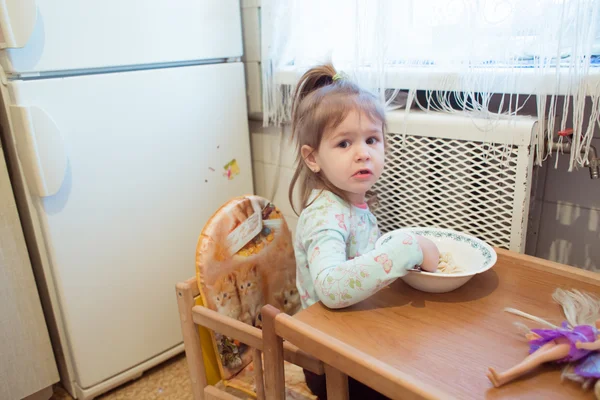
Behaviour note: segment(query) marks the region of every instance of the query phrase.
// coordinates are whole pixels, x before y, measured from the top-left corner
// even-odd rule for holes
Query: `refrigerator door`
[[[1,63],[7,74],[33,74],[45,72],[130,66],[135,68],[142,64],[168,63],[198,60],[218,59],[242,56],[241,22],[239,0],[179,0],[175,2],[167,0],[114,0],[92,1],[70,0],[0,0],[0,41],[9,47],[17,47],[2,52]]]
[[[253,192],[243,63],[228,63],[28,81],[9,82],[13,104],[9,108],[19,155],[42,229],[61,308],[79,385],[85,389],[174,347],[182,342],[174,291],[174,284],[193,275],[195,270],[195,248],[200,231],[210,216],[229,198]]]

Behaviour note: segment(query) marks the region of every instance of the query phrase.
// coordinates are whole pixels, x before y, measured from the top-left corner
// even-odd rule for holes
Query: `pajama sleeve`
[[[349,234],[342,224],[336,224],[335,218],[325,218],[306,225],[302,233],[302,245],[306,249],[309,269],[316,293],[323,304],[330,308],[343,308],[359,302],[367,298],[396,279],[406,274],[408,269],[421,264],[423,260],[423,255],[415,236],[408,234],[393,237],[378,248],[350,260],[346,256],[346,244]]]

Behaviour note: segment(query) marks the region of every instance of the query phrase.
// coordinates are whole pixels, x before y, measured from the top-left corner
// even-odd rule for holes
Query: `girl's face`
[[[351,111],[343,121],[335,129],[326,129],[318,149],[314,150],[308,146],[303,146],[302,155],[310,169],[321,172],[333,185],[347,193],[350,201],[355,204],[362,204],[365,200],[365,194],[376,182],[382,173],[384,165],[384,141],[381,121],[373,121],[365,114],[359,111]]]

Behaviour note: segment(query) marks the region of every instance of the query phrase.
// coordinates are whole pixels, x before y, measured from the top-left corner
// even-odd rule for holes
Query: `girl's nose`
[[[357,148],[355,155],[355,160],[358,161],[365,161],[370,159],[370,155],[368,145],[364,144],[360,144]]]

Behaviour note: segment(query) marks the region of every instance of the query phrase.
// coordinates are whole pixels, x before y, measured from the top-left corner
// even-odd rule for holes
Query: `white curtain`
[[[582,152],[572,151],[571,168],[584,165],[594,128],[600,121],[600,0],[262,0],[262,38],[263,108],[265,125],[279,125],[289,120],[293,85],[305,70],[316,64],[331,61],[335,67],[376,92],[389,107],[414,103],[416,90],[426,90],[426,100],[416,102],[423,110],[467,113],[492,120],[517,116],[525,98],[535,95],[540,123],[546,128],[538,147],[538,163],[549,155],[542,144],[556,140],[556,131],[573,128],[573,148]],[[502,107],[489,108],[492,94],[503,95]],[[562,126],[554,126],[557,109],[563,110]],[[573,126],[566,127],[567,113],[573,117]]]

